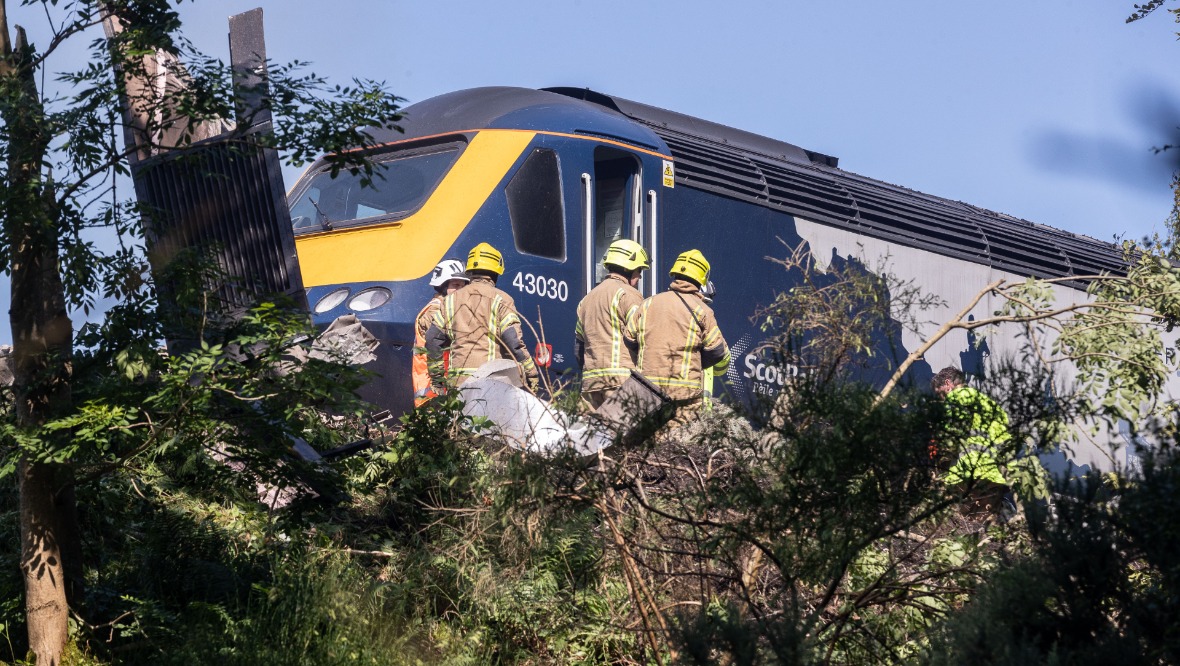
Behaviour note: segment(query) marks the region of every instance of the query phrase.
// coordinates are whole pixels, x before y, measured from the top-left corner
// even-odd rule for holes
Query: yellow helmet
[[[603,265],[614,265],[626,271],[631,271],[650,268],[648,256],[643,247],[635,241],[628,239],[619,239],[610,244],[603,260]]]
[[[501,253],[488,243],[483,242],[475,246],[469,253],[466,265],[466,271],[479,270],[491,272],[498,276],[504,274],[504,263]]]
[[[680,254],[675,261],[670,271],[670,275],[675,276],[679,275],[685,277],[699,285],[705,285],[708,281],[710,265],[701,252],[693,248]]]

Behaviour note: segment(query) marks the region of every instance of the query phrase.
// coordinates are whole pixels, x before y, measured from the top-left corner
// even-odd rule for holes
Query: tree
[[[1169,231],[1168,238],[1154,240],[1164,245],[1171,259],[1180,259],[1180,249],[1176,244],[1176,239],[1180,238],[1180,172],[1173,174],[1173,182],[1174,200],[1167,227]],[[1164,6],[1168,0],[1150,0],[1142,5],[1134,4],[1134,11],[1125,21],[1129,23],[1144,19]],[[1153,151],[1157,153],[1180,150],[1180,146],[1169,144],[1153,147]],[[1166,10],[1173,14],[1176,22],[1180,24],[1180,7]]]
[[[1121,419],[1138,422],[1147,408],[1155,414],[1168,406],[1160,400],[1171,368],[1176,363],[1162,354],[1164,332],[1171,329],[1180,314],[1180,275],[1162,247],[1144,248],[1126,242],[1123,251],[1128,263],[1126,273],[1015,281],[999,279],[980,290],[959,311],[930,334],[900,363],[879,394],[886,398],[912,365],[952,330],[983,331],[1003,326],[1020,328],[1028,343],[1029,359],[1051,375],[1060,364],[1071,363],[1077,368],[1076,390],[1079,395],[1079,417],[1116,423]],[[1074,280],[1088,283],[1086,299],[1062,302],[1053,286]],[[989,294],[1004,304],[990,316],[975,318],[967,315]]]
[[[24,29],[8,30],[8,2],[0,2],[0,143],[7,159],[0,189],[3,231],[0,254],[11,277],[15,408],[5,438],[21,494],[22,569],[25,577],[30,649],[41,663],[57,663],[67,638],[67,613],[76,596],[80,558],[73,503],[74,477],[79,464],[117,466],[121,458],[142,451],[145,444],[90,450],[80,432],[94,413],[72,399],[80,381],[68,308],[91,308],[97,296],[140,299],[141,312],[154,313],[151,288],[143,289],[143,249],[138,249],[136,209],[118,198],[125,187],[128,155],[188,149],[201,122],[233,117],[236,100],[232,97],[228,67],[197,55],[181,37],[177,3],[166,0],[77,0],[62,7],[54,0],[26,3],[41,7],[52,29],[49,44],[40,49],[28,42]],[[276,132],[269,140],[298,160],[326,151],[340,154],[340,168],[369,169],[360,157],[337,151],[371,143],[362,127],[388,125],[396,120],[398,99],[372,81],[332,90],[323,79],[290,66],[272,68],[271,84],[276,92],[266,109],[277,114]],[[145,377],[138,369],[157,370],[148,360],[153,339],[101,341],[115,329],[107,325],[90,338],[89,372],[109,373],[113,367],[133,378]],[[57,97],[37,88],[61,45],[86,38],[108,16],[118,18],[127,28],[111,41],[93,41],[89,61],[60,77],[69,91]],[[183,90],[160,91],[127,87],[153,53],[188,62]],[[118,249],[104,252],[87,236],[95,228],[113,229],[121,238]],[[247,333],[245,338],[278,349],[282,336]],[[125,427],[141,424],[153,407],[146,403],[139,415],[129,413]],[[118,146],[121,130],[130,131],[131,143],[125,151]],[[145,324],[134,329],[139,335],[158,333],[160,328]],[[160,430],[147,427],[149,448]],[[222,141],[240,141],[243,134],[231,132]],[[127,127],[125,117],[141,118],[137,126]],[[337,99],[313,106],[326,93]],[[262,323],[274,333],[273,319]]]
[[[1031,547],[1028,553],[996,571],[963,610],[932,633],[927,662],[935,664],[1109,664],[1143,664],[1175,663],[1180,656],[1180,643],[1173,630],[1180,617],[1177,589],[1180,584],[1180,562],[1177,558],[1180,529],[1174,509],[1180,464],[1174,442],[1155,452],[1145,452],[1145,463],[1139,475],[1088,475],[1060,488],[1054,519],[1036,515],[1030,525]]]
[[[514,462],[508,453],[506,500],[492,499],[510,515],[535,511],[534,524],[559,524],[578,514],[599,527],[604,562],[625,585],[631,612],[613,625],[633,628],[647,659],[659,663],[869,663],[907,661],[925,654],[936,627],[954,618],[988,581],[1041,558],[1042,536],[1054,528],[1037,510],[1050,488],[1035,456],[1021,456],[1021,449],[1052,451],[1080,419],[1109,429],[1120,419],[1130,419],[1145,432],[1150,416],[1168,413],[1162,394],[1170,363],[1160,352],[1162,331],[1180,310],[1178,272],[1157,250],[1130,251],[1126,274],[1087,276],[1091,291],[1077,301],[1058,302],[1052,279],[992,284],[940,327],[911,355],[898,355],[900,327],[916,328],[921,310],[937,301],[861,260],[833,262],[822,271],[801,247],[776,262],[792,274],[792,286],[757,316],[768,335],[763,353],[801,372],[785,374],[783,392],[745,414],[761,428],[724,414],[665,431],[638,446],[618,445],[602,452],[592,464],[575,457]],[[1020,523],[989,526],[956,511],[972,488],[942,484],[929,448],[933,440],[954,451],[954,416],[922,388],[900,383],[897,377],[950,329],[1015,328],[1024,335],[1024,355],[989,367],[987,387],[1009,411],[1012,439],[997,450],[1009,481],[1019,489],[1035,524],[1032,541]],[[1045,385],[1061,363],[1079,368],[1077,386],[1046,401]],[[983,293],[1000,295],[998,311],[975,322],[965,319]],[[862,378],[884,367],[897,374],[883,388]],[[443,512],[479,512],[479,507],[445,506]],[[1145,603],[1167,594],[1153,592]]]

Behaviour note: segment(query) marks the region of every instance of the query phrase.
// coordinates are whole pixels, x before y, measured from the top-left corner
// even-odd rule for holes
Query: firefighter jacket
[[[717,325],[714,313],[699,295],[699,288],[693,283],[679,279],[673,281],[668,290],[645,300],[627,328],[626,337],[637,349],[637,365],[644,376],[674,399],[683,400],[699,399],[702,395],[702,368],[711,367],[718,373],[724,373],[730,361],[729,349]]]
[[[983,480],[1006,485],[1000,466],[1002,448],[1011,442],[1011,435],[1008,430],[1008,415],[994,400],[974,388],[961,386],[947,393],[944,399],[948,418],[943,440],[948,446],[949,452],[957,458],[945,475],[945,482],[952,485],[971,480]]]
[[[495,287],[492,279],[477,275],[463,288],[445,297],[433,320],[425,341],[428,352],[436,359],[444,349],[449,349],[449,375],[456,377],[456,383],[461,384],[482,365],[493,359],[514,359],[520,366],[524,378],[533,383],[537,378],[537,369],[524,343],[520,319],[511,296]]]
[[[636,367],[634,351],[624,343],[624,334],[628,323],[638,310],[644,299],[625,276],[611,273],[578,304],[575,334],[575,354],[582,369],[582,392],[612,390],[621,385],[630,375],[631,369]]]
[[[431,384],[427,354],[425,350],[426,344],[426,335],[433,321],[434,315],[440,308],[444,297],[436,294],[422,309],[415,318],[415,333],[414,352],[412,360],[412,382],[415,406],[419,406],[434,395]]]

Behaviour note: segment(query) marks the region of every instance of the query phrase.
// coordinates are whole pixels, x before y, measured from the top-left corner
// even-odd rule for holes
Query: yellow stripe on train
[[[409,217],[390,223],[296,236],[296,247],[304,285],[310,287],[353,282],[397,281],[420,278],[432,270],[535,136],[536,132],[483,130],[477,134],[421,209]]]

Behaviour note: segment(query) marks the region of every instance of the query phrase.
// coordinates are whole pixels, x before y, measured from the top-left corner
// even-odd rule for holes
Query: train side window
[[[564,208],[560,174],[560,165],[556,152],[550,149],[538,148],[531,153],[508,184],[506,190],[507,201],[516,249],[522,253],[563,261],[566,257]]]

